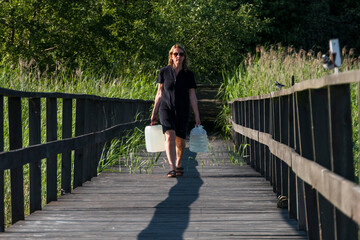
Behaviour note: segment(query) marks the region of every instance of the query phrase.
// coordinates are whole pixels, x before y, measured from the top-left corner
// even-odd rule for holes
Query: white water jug
[[[158,152],[165,151],[165,135],[163,134],[162,127],[161,125],[151,125],[145,127],[145,138],[146,148],[147,152]]]
[[[208,139],[206,131],[201,124],[197,127],[195,127],[191,130],[190,135],[190,151],[195,152],[207,152],[208,150]]]

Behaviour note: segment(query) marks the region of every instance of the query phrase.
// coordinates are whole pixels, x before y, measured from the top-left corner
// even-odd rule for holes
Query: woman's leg
[[[175,170],[176,166],[176,137],[175,130],[167,130],[165,133],[165,148],[167,156],[170,166],[171,171],[174,170]]]
[[[185,150],[186,142],[185,144],[185,139],[178,137],[176,137],[176,153],[177,157],[176,166],[178,168],[182,167],[182,158]]]

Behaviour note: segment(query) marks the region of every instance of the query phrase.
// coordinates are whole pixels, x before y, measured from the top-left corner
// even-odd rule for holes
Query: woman
[[[158,122],[158,113],[160,116],[160,120],[165,136],[165,148],[170,167],[170,171],[167,176],[170,177],[183,176],[183,170],[181,161],[185,148],[185,143],[188,120],[189,120],[189,105],[191,104],[195,117],[196,126],[201,124],[198,108],[197,99],[195,91],[196,85],[194,75],[187,67],[187,57],[185,49],[180,44],[176,44],[169,50],[168,66],[161,68],[157,77],[158,89],[155,99],[155,102],[151,118],[151,123],[154,124]]]

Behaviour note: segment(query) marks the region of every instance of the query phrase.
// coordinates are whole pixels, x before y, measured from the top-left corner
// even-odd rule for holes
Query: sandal
[[[183,173],[184,168],[182,167],[177,167],[176,170],[176,176],[183,176],[183,175],[184,171]]]
[[[176,176],[176,171],[174,170],[170,171],[169,171],[167,175],[168,178],[175,178]]]

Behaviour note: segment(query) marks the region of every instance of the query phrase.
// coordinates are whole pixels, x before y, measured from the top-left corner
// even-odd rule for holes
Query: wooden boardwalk
[[[185,175],[174,179],[168,179],[162,163],[164,156],[160,157],[159,166],[155,167],[152,174],[111,173],[106,172],[77,188],[70,194],[65,195],[45,206],[42,211],[38,211],[8,228],[5,233],[0,233],[0,239],[208,239],[307,239],[306,232],[298,231],[296,221],[288,218],[288,211],[277,208],[276,196],[268,182],[247,165],[241,166],[233,166],[229,161],[227,145],[231,148],[231,144],[214,138],[211,142],[211,151],[207,153],[194,154],[187,150],[184,159]]]

